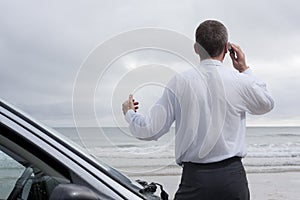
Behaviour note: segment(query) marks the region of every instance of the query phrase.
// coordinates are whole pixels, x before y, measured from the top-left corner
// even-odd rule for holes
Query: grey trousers
[[[234,157],[215,163],[206,164],[188,163],[190,162],[184,163],[181,181],[179,188],[175,196],[175,200],[250,200],[250,196],[246,174],[240,158],[238,157]]]

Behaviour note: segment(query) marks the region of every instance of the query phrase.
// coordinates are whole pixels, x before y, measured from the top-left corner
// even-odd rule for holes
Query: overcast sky
[[[248,62],[255,74],[265,80],[275,100],[275,109],[269,114],[256,117],[249,116],[248,125],[300,125],[300,59],[300,2],[295,0],[270,0],[262,1],[258,0],[246,1],[209,1],[195,0],[177,1],[171,0],[133,1],[106,1],[102,0],[60,1],[34,1],[0,0],[0,69],[0,84],[1,98],[16,105],[36,118],[51,126],[73,126],[72,95],[74,82],[81,65],[93,49],[114,36],[126,31],[148,27],[160,28],[174,31],[193,39],[195,29],[199,23],[206,19],[216,19],[222,21],[228,28],[230,41],[238,44],[243,48]],[[102,105],[96,108],[103,125],[114,126],[111,110],[116,110],[114,103],[102,100],[101,94],[96,99]],[[115,62],[129,63],[118,66],[129,69],[133,59],[142,60],[142,55],[136,53]],[[119,80],[118,73],[111,71],[109,75],[109,80]],[[153,99],[161,93],[153,91],[152,95],[144,98]],[[110,81],[100,83],[108,87],[112,86]],[[119,114],[114,112],[118,119],[121,115],[121,109]],[[85,116],[87,121],[91,116]],[[154,88],[148,87],[150,92]],[[145,101],[146,106],[150,102]],[[152,63],[141,63],[143,65]]]

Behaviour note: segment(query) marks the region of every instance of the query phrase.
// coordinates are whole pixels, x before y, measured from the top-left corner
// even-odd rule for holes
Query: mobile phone
[[[234,54],[235,53],[229,41],[228,43],[228,52],[229,50],[230,54]]]

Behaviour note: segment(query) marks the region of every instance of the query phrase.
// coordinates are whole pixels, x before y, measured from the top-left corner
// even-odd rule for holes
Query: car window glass
[[[0,199],[7,199],[7,198],[12,190],[18,178],[19,177],[20,177],[22,173],[25,169],[25,167],[16,161],[0,150]]]
[[[46,200],[50,198],[51,193],[55,187],[61,183],[67,183],[71,182],[68,179],[55,176],[48,175],[47,170],[51,168],[51,166],[43,168],[42,170],[30,162],[30,160],[27,160],[22,157],[22,153],[18,154],[1,145],[0,146],[0,199],[17,200],[21,199],[24,200]]]

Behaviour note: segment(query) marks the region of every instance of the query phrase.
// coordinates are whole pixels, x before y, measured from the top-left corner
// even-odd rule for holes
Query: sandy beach
[[[283,172],[279,173],[247,173],[251,195],[251,200],[300,200],[300,172]],[[180,180],[180,175],[170,175],[166,176],[161,175],[157,176],[145,176],[143,177],[139,176],[140,179],[146,180],[149,182],[157,182],[163,184],[170,197],[172,200],[174,195],[178,187]]]

